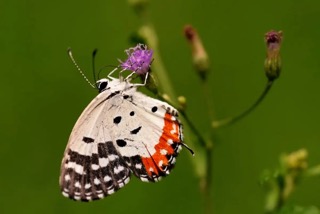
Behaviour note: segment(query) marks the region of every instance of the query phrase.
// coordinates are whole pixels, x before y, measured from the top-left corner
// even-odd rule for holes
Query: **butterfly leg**
[[[112,74],[120,68],[118,67],[117,67],[111,71],[108,75],[108,78],[113,79],[113,77],[111,77]],[[124,70],[120,71],[119,73],[123,71]]]
[[[137,87],[141,86],[145,86],[146,85],[149,74],[150,73],[146,73],[144,81],[144,83],[137,83],[133,85]],[[127,81],[127,79],[130,75],[131,77],[133,73],[129,75],[126,79]]]
[[[125,79],[125,81],[129,81],[131,78],[135,73],[136,72],[133,72],[129,74]]]

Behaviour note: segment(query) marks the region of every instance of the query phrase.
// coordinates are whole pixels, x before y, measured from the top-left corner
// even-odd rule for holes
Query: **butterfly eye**
[[[105,90],[108,85],[108,80],[104,79],[97,81],[97,87],[99,91],[99,93]]]

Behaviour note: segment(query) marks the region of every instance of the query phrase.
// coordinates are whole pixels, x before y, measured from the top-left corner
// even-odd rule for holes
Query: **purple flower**
[[[125,51],[127,53],[128,57],[125,62],[120,61],[122,69],[129,70],[133,71],[134,72],[139,75],[145,74],[149,71],[151,63],[152,63],[153,52],[152,50],[148,50],[146,45],[140,44],[139,43],[136,47],[130,48]]]

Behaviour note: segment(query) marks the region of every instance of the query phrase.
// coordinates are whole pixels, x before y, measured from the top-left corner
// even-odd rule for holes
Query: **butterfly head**
[[[107,89],[108,85],[108,84],[110,80],[109,80],[105,78],[101,79],[96,82],[97,89],[99,90],[99,94],[100,93],[105,90]]]
[[[111,77],[108,78],[103,78],[97,81],[96,84],[96,88],[98,89],[99,93],[103,92],[110,89],[113,91],[113,90],[117,91],[118,90],[123,90],[132,84],[129,84],[125,81],[123,81],[119,79]]]

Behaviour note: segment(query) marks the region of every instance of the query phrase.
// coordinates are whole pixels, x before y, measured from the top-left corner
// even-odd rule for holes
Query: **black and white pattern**
[[[174,153],[166,156],[166,149],[161,149],[161,153],[168,158],[168,164],[164,166],[160,163],[156,163],[157,169],[161,173],[149,175],[142,162],[142,158],[150,158],[156,151],[156,146],[162,136],[164,124],[164,115],[168,112],[171,116],[170,120],[177,121],[177,111],[171,106],[164,102],[154,99],[136,91],[138,86],[126,81],[121,81],[118,79],[112,78],[111,82],[106,80],[105,89],[100,89],[101,93],[93,100],[83,112],[76,123],[70,136],[61,165],[60,184],[61,190],[63,195],[75,200],[87,201],[96,200],[112,194],[121,188],[129,182],[131,173],[132,173],[143,181],[158,181],[163,176],[167,176],[174,165],[176,157],[181,148],[182,133],[179,133],[179,142],[174,142],[169,139],[167,143],[172,147]],[[179,130],[183,128],[179,123]]]
[[[61,184],[62,191],[65,196],[70,197],[76,200],[82,200],[86,201],[99,199],[111,194],[129,182],[130,178],[130,172],[122,158],[121,159],[112,142],[107,142],[103,143],[98,143],[98,154],[86,155],[82,155],[69,149],[67,153],[67,158],[65,162],[64,169],[61,174],[63,182]]]

